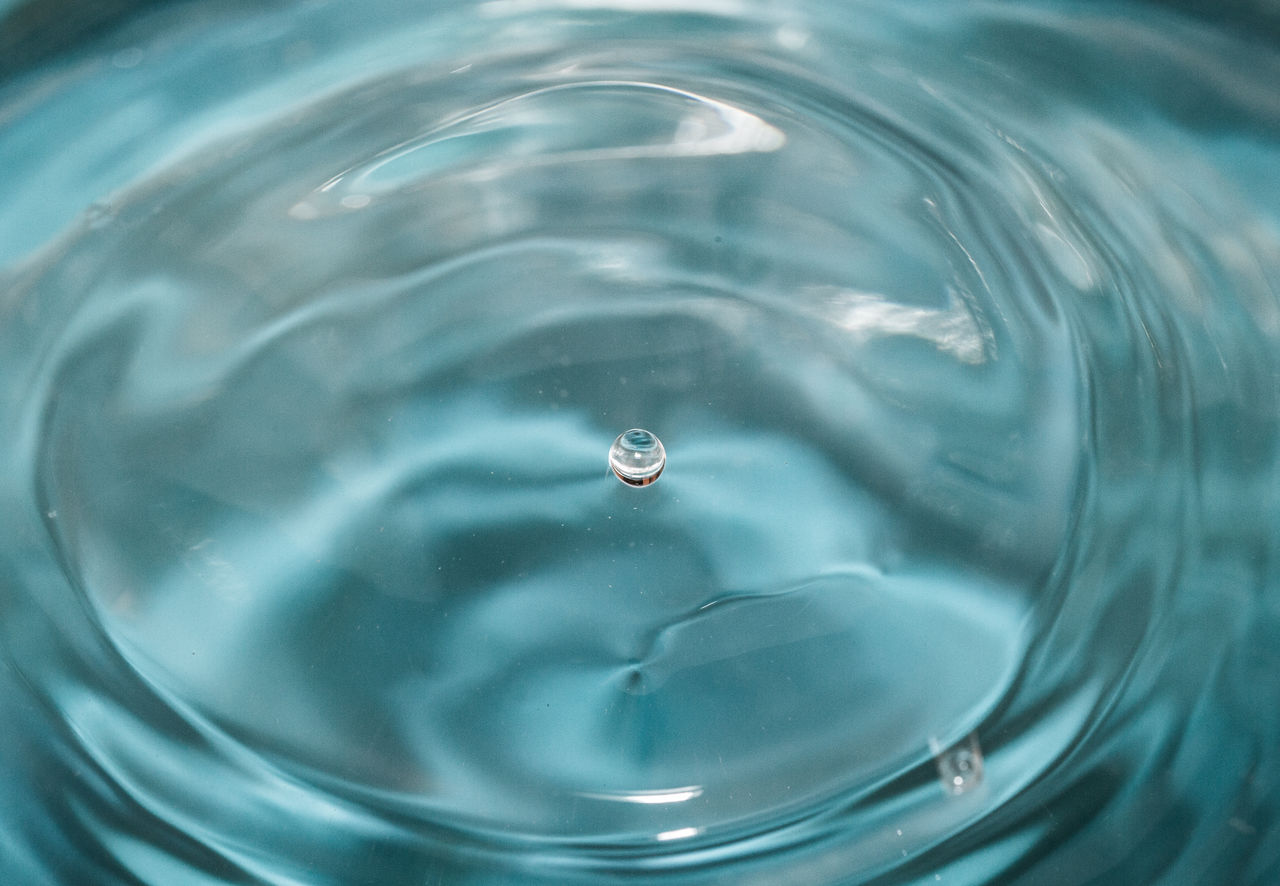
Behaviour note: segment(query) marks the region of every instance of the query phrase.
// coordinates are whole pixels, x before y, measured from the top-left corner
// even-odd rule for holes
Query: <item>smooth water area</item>
[[[0,882],[8,884],[1181,884],[1273,886],[1280,878],[1280,24],[1263,6],[1079,2],[493,0],[477,3],[195,1],[98,7],[103,19],[81,24],[56,2],[0,5],[0,515]]]

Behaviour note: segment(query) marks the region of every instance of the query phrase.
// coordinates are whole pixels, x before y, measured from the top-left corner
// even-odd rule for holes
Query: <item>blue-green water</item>
[[[1063,884],[1275,886],[1280,869],[1280,18],[1248,4],[500,0],[479,3],[197,1],[99,5],[87,21],[56,3],[0,4],[0,584],[0,882],[7,884]],[[668,463],[654,484],[630,489],[609,472],[610,444],[630,427],[660,436]]]

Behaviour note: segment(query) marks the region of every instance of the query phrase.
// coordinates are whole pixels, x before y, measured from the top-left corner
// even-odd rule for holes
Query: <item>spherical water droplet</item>
[[[664,446],[655,435],[646,430],[635,428],[626,431],[617,437],[610,448],[609,463],[615,475],[626,484],[634,486],[644,486],[654,482],[660,476],[665,466],[666,458]]]
[[[962,794],[976,787],[983,780],[984,761],[976,733],[956,745],[944,750],[934,746],[933,749],[940,779],[947,794],[956,795]]]

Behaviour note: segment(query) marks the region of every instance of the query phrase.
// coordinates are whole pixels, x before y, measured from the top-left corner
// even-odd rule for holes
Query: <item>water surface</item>
[[[1280,296],[1280,48],[1246,15],[1126,3],[409,2],[248,4],[195,0],[59,32],[27,6],[0,5],[11,55],[0,91],[0,487],[5,529],[0,552],[0,875],[19,884],[795,883],[1270,884],[1280,880]],[[653,485],[630,489],[610,473],[610,443],[630,427],[660,436],[668,464]]]

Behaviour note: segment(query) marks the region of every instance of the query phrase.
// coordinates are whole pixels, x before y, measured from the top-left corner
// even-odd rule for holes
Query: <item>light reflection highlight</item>
[[[585,793],[579,795],[585,798],[648,805],[670,804],[684,802],[702,795],[704,789],[700,786],[690,786],[671,789],[623,792]]]

